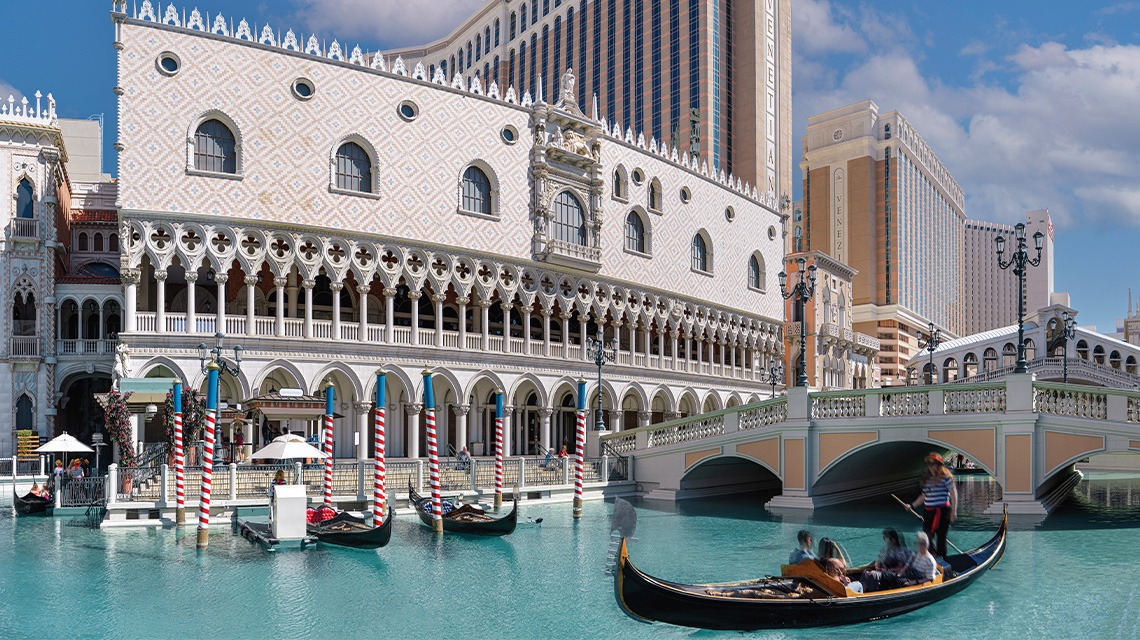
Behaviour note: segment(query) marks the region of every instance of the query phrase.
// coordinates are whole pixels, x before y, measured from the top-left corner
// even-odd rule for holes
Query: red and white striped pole
[[[581,518],[583,505],[583,473],[586,432],[586,381],[579,379],[578,384],[578,404],[576,420],[575,451],[575,473],[573,507],[573,515],[575,519]]]
[[[503,481],[503,393],[502,389],[496,389],[495,437],[495,487],[494,508],[498,510],[502,507]]]
[[[185,456],[183,438],[182,385],[181,380],[176,380],[173,385],[172,394],[173,407],[175,468],[176,492],[176,526],[184,526],[186,521],[185,506]]]
[[[386,385],[386,373],[382,370],[377,370],[376,377],[374,431],[374,480],[373,503],[373,523],[375,527],[381,526],[386,516],[387,509],[385,451]]]
[[[424,403],[426,415],[426,423],[429,463],[430,485],[431,491],[433,531],[437,533],[443,534],[442,509],[440,491],[440,475],[435,418],[434,397],[430,370],[426,368],[422,373],[424,380]]]
[[[207,365],[208,377],[207,407],[203,449],[203,458],[202,462],[198,525],[196,539],[196,545],[199,550],[208,548],[208,540],[211,496],[212,474],[216,426],[216,419],[218,408],[218,384],[220,367],[216,361],[212,361]]]
[[[326,411],[324,418],[323,438],[324,446],[324,452],[327,456],[324,462],[324,477],[323,490],[324,504],[331,507],[332,503],[333,479],[333,467],[334,463],[333,452],[333,420],[335,401],[335,390],[331,380],[327,380],[325,389]]]

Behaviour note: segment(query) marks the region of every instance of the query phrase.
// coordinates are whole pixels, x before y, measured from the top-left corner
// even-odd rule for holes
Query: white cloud
[[[1140,45],[1088,44],[1083,48],[1070,48],[1054,41],[1034,46],[1023,45],[1003,61],[1008,79],[1002,86],[980,80],[984,72],[952,86],[923,74],[914,51],[898,48],[855,61],[847,70],[833,53],[797,43],[797,63],[805,68],[794,70],[795,136],[802,136],[808,116],[870,97],[883,111],[897,110],[914,124],[967,193],[967,215],[973,218],[1012,221],[1020,218],[1026,210],[1049,207],[1059,227],[1094,220],[1140,228],[1140,189],[1136,185],[1136,167],[1140,165],[1140,128],[1135,126],[1135,108],[1140,102]],[[866,15],[859,19],[848,15],[847,26],[858,35],[869,21]],[[982,48],[969,45],[959,53],[967,56],[983,53]],[[842,31],[843,23],[830,27]]]
[[[840,8],[833,7],[828,0],[798,0],[792,11],[792,32],[796,41],[796,47],[805,53],[846,52],[863,52],[868,47],[862,36],[858,34],[852,26],[838,22],[836,13],[842,13],[846,19],[852,18]]]
[[[405,0],[308,0],[297,10],[297,15],[310,29],[327,34],[326,38],[360,38],[372,42],[381,42],[385,48],[429,43],[446,35],[485,4],[485,0],[432,0],[425,2],[412,3]]]
[[[18,104],[24,96],[24,94],[8,83],[0,79],[0,101],[7,102],[9,96],[13,96]]]

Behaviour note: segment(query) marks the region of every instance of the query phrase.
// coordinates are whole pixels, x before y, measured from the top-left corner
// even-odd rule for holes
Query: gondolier
[[[957,513],[958,497],[953,475],[945,465],[940,454],[931,452],[925,459],[927,467],[921,478],[922,493],[911,503],[912,507],[924,506],[923,519],[924,523],[923,530],[930,539],[933,544],[935,554],[941,557],[947,557],[947,535],[950,524],[956,519]]]

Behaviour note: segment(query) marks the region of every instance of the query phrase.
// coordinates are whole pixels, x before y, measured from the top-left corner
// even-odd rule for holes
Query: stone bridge
[[[805,388],[791,388],[788,396],[601,436],[606,453],[631,457],[643,497],[671,500],[768,488],[780,491],[768,507],[813,509],[899,489],[913,496],[924,455],[933,450],[966,455],[997,480],[1012,513],[1047,514],[1079,478],[1073,465],[1082,458],[1099,453],[1140,453],[1140,392],[1038,381],[1031,372],[989,382],[847,391],[810,392]]]

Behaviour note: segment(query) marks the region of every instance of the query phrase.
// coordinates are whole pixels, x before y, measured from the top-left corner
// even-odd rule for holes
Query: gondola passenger
[[[792,551],[789,558],[789,564],[793,565],[798,564],[806,559],[813,560],[818,559],[818,556],[813,552],[812,547],[814,541],[811,533],[807,530],[800,530],[797,535],[797,540],[800,546]]]
[[[847,565],[837,543],[829,538],[820,539],[818,562],[824,573],[834,578],[844,586],[858,593],[863,593],[863,587],[860,582],[851,580],[847,573]]]
[[[906,547],[901,535],[893,529],[884,529],[883,534],[884,546],[874,564],[873,569],[865,570],[859,580],[865,593],[887,589],[897,588],[902,585],[902,580],[897,574],[904,570],[914,554]]]
[[[925,533],[917,533],[916,538],[916,550],[914,555],[900,573],[905,585],[919,585],[933,581],[937,573],[936,562],[929,549],[930,545],[928,537]]]
[[[947,533],[950,525],[957,517],[958,497],[953,475],[946,466],[938,453],[930,453],[926,459],[926,470],[923,474],[920,481],[922,493],[911,503],[912,507],[924,506],[924,522],[923,531],[934,544],[934,552],[941,557],[946,557]]]

